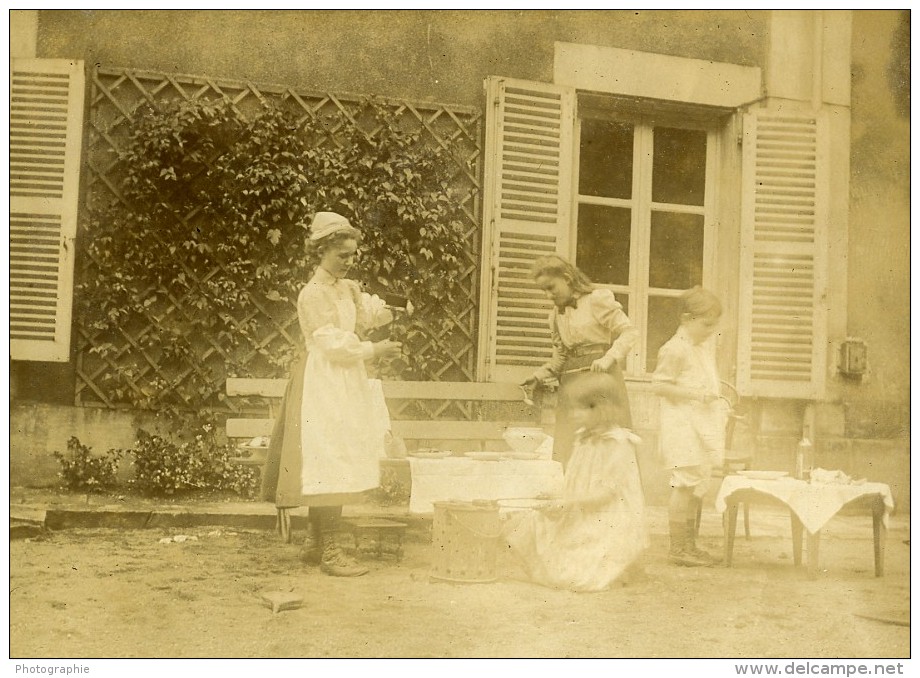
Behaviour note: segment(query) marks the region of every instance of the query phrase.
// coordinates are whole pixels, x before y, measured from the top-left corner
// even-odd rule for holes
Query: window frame
[[[576,111],[573,147],[570,233],[568,237],[571,258],[577,265],[578,219],[580,205],[585,204],[630,208],[630,271],[627,285],[595,283],[619,296],[628,295],[628,316],[639,331],[639,339],[628,354],[625,372],[628,379],[648,381],[652,374],[645,369],[648,358],[648,304],[651,297],[677,298],[683,291],[649,287],[651,216],[653,211],[679,213],[703,214],[703,287],[714,288],[718,278],[716,270],[719,248],[718,235],[722,138],[727,120],[721,117],[704,120],[689,112],[687,118],[682,117],[679,110],[655,111],[653,103],[644,111],[621,111],[616,107],[598,106],[599,97],[592,95],[592,105],[580,105]],[[632,197],[628,199],[581,195],[579,191],[580,153],[582,121],[586,118],[600,119],[626,123],[634,125]],[[652,202],[653,129],[657,126],[701,130],[707,133],[705,181],[703,207]]]

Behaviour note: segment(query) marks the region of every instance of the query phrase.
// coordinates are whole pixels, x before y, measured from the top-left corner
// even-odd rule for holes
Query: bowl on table
[[[503,439],[511,448],[514,452],[531,454],[535,453],[542,443],[546,440],[548,436],[541,428],[535,427],[507,427],[503,433]]]

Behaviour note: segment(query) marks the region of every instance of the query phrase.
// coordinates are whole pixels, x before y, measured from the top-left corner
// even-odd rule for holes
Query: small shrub
[[[233,457],[239,456],[239,452],[234,444],[218,441],[215,426],[206,423],[187,445],[191,456],[201,460],[199,468],[201,476],[200,482],[205,489],[221,492],[230,492],[248,498],[254,496],[258,486],[258,472],[250,467],[242,466],[232,461]]]
[[[159,435],[151,434],[141,428],[138,432],[136,444],[131,451],[134,457],[134,477],[130,483],[144,494],[167,495],[198,489],[195,466],[196,460],[190,458],[185,448],[174,443]]]
[[[217,442],[213,425],[205,424],[187,441],[179,443],[139,429],[136,445],[132,452],[135,458],[132,485],[145,494],[163,496],[195,491],[231,492],[247,498],[254,495],[258,482],[257,474],[253,469],[235,464],[230,460],[237,453],[231,444]]]
[[[69,490],[84,492],[102,492],[116,485],[118,465],[122,454],[120,450],[111,449],[103,456],[93,456],[90,447],[83,445],[75,435],[68,440],[66,455],[56,451],[53,456],[59,461],[61,467],[60,476]]]

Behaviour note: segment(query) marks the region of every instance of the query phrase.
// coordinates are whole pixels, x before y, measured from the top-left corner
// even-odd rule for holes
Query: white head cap
[[[314,216],[309,228],[310,234],[310,240],[316,241],[336,232],[353,228],[350,223],[345,217],[333,212],[317,212]]]

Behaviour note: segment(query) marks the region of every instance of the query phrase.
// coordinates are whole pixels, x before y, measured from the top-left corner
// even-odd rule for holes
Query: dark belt
[[[588,370],[594,361],[604,356],[610,348],[602,344],[589,344],[575,347],[568,352],[565,363],[562,369],[563,374]]]
[[[610,346],[605,344],[597,343],[592,344],[584,344],[571,347],[567,352],[567,357],[582,357],[588,355],[603,355],[609,350]]]

